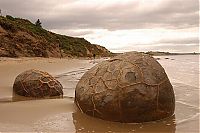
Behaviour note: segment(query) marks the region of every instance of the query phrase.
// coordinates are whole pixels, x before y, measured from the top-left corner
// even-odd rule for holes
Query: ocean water
[[[200,64],[199,55],[178,55],[174,56],[161,56],[156,58],[160,58],[159,63],[164,67],[167,74],[173,86],[175,94],[176,102],[175,114],[176,126],[176,131],[174,132],[184,132],[188,133],[199,132],[199,113],[200,109],[199,104],[199,96],[200,86],[199,88]],[[170,59],[165,59],[168,58]]]

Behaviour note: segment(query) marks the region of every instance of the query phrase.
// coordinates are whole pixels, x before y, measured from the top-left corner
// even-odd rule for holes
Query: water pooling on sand
[[[4,98],[4,102],[0,102],[0,131],[54,131],[77,132],[108,132],[132,132],[136,133],[140,132],[155,132],[178,133],[186,132],[187,133],[199,133],[199,84],[199,56],[191,55],[192,56],[187,56],[168,56],[169,59],[165,59],[165,56],[161,56],[159,61],[165,69],[172,84],[174,88],[176,99],[176,107],[174,116],[161,121],[145,123],[141,124],[127,124],[111,122],[101,120],[87,116],[79,112],[73,102],[74,98],[74,90],[77,83],[80,78],[88,69],[94,65],[93,62],[80,60],[76,60],[76,64],[73,66],[74,62],[68,62],[64,63],[64,61],[58,62],[57,59],[50,62],[55,62],[55,64],[60,65],[71,66],[68,69],[60,67],[58,71],[53,71],[53,67],[54,63],[47,64],[52,68],[52,70],[48,69],[46,70],[54,75],[62,84],[64,88],[64,99],[57,99],[35,100],[28,101],[8,102]],[[4,87],[6,87],[7,92],[5,91],[0,96],[4,95],[9,95],[12,90],[11,81],[10,81],[7,86],[5,82]],[[44,70],[46,65],[37,64]],[[0,64],[0,73],[7,73],[2,71],[1,61]],[[15,67],[15,63],[11,63],[11,67]],[[0,87],[0,92],[6,88],[1,89],[3,86]],[[11,69],[8,64],[7,68]]]

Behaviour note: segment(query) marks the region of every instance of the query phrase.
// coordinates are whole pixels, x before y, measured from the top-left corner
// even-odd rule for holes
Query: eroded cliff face
[[[63,35],[56,34],[46,30],[33,24],[29,21],[24,19],[14,18],[10,16],[6,17],[1,16],[0,19],[0,56],[3,57],[75,57],[92,57],[93,54],[96,54],[98,56],[110,56],[110,52],[106,48],[99,45],[96,45],[92,44],[83,38],[79,38],[71,37]]]
[[[22,31],[11,32],[4,30],[1,26],[0,29],[0,56],[13,57],[61,57],[61,53],[59,48],[59,44],[57,43],[50,43],[44,39],[33,36],[32,36],[26,32]]]

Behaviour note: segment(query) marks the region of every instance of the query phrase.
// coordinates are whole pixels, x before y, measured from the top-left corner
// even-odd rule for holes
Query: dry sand
[[[194,72],[188,72],[191,65],[186,63],[185,58],[174,56],[172,60],[165,60],[164,57],[160,57],[161,59],[159,62],[163,65],[166,70],[169,77],[173,84],[176,96],[176,108],[174,116],[161,121],[138,124],[127,124],[111,122],[101,120],[87,116],[79,112],[74,104],[74,90],[77,83],[81,76],[90,68],[95,65],[92,60],[66,59],[60,59],[26,58],[14,59],[0,58],[0,132],[29,132],[40,131],[63,132],[68,132],[73,133],[78,132],[82,133],[93,132],[105,132],[109,133],[124,132],[144,133],[148,132],[185,133],[199,133],[199,88],[197,83],[199,79],[195,78],[199,76],[199,69],[197,75],[195,70],[200,67],[197,63],[193,67]],[[19,73],[32,68],[46,71],[58,79],[62,84],[64,88],[64,98],[62,99],[26,100],[28,101],[12,101],[12,86],[15,78]],[[182,62],[185,70],[177,71],[178,65]],[[177,76],[173,76],[175,72]],[[97,60],[99,63],[101,60]]]

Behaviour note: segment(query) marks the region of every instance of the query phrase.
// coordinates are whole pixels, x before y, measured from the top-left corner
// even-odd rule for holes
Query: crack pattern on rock
[[[95,102],[102,103],[104,107],[107,104],[114,107],[116,106],[113,100],[115,98],[117,98],[117,109],[113,109],[117,112],[118,111],[120,120],[117,121],[123,121],[124,114],[122,110],[127,110],[122,108],[122,103],[125,98],[125,96],[128,92],[127,88],[129,88],[130,92],[134,92],[136,93],[145,99],[148,92],[147,89],[150,89],[155,97],[156,98],[152,97],[151,101],[155,101],[155,106],[156,110],[154,110],[162,115],[166,112],[159,109],[160,86],[163,84],[171,83],[170,82],[164,70],[160,64],[156,60],[151,57],[143,56],[133,61],[127,60],[127,57],[120,56],[113,59],[98,64],[95,68],[91,74],[90,70],[84,74],[83,79],[82,77],[83,82],[77,84],[76,91],[78,91],[80,86],[86,87],[83,93],[79,95],[79,97],[75,97],[78,108],[82,111],[95,117],[95,113],[98,113],[99,117],[103,119],[104,115],[98,108]],[[81,106],[79,103],[80,97],[85,97],[86,96],[92,95],[90,99],[92,104],[92,109],[86,109],[82,110]],[[107,101],[104,105],[102,101],[95,101],[94,99],[95,95],[108,97],[108,93],[116,94],[111,96],[113,99]],[[159,77],[155,77],[156,82],[152,78],[153,82],[145,79],[146,73],[148,66],[153,73]],[[129,71],[134,73],[136,76],[133,82],[126,81],[123,77]],[[141,63],[141,61],[147,65],[142,67],[145,68],[141,68],[136,62]],[[88,82],[90,82],[95,77],[96,82],[91,84],[87,86]],[[95,89],[100,83],[101,91]],[[141,91],[145,91],[145,93],[140,91],[136,86],[143,87]],[[103,100],[103,98],[101,97],[96,100]],[[172,91],[173,95],[173,87],[168,91]],[[113,74],[117,71],[116,76]],[[157,117],[151,119],[158,119]],[[89,72],[91,75],[87,75]],[[81,102],[87,102],[86,100]],[[88,113],[92,111],[92,114]],[[108,74],[105,76],[106,72]],[[172,105],[175,103],[171,103]],[[163,116],[159,116],[162,117],[163,119]],[[174,100],[171,101],[174,102]],[[94,72],[95,69],[95,74]]]
[[[17,76],[17,77],[15,80],[13,87],[14,92],[19,95],[30,97],[39,97],[56,96],[62,96],[63,94],[62,90],[62,86],[59,82],[46,72],[39,71],[39,70],[32,69],[27,71],[26,71]],[[46,81],[43,81],[44,77]],[[26,94],[23,93],[25,92]]]

